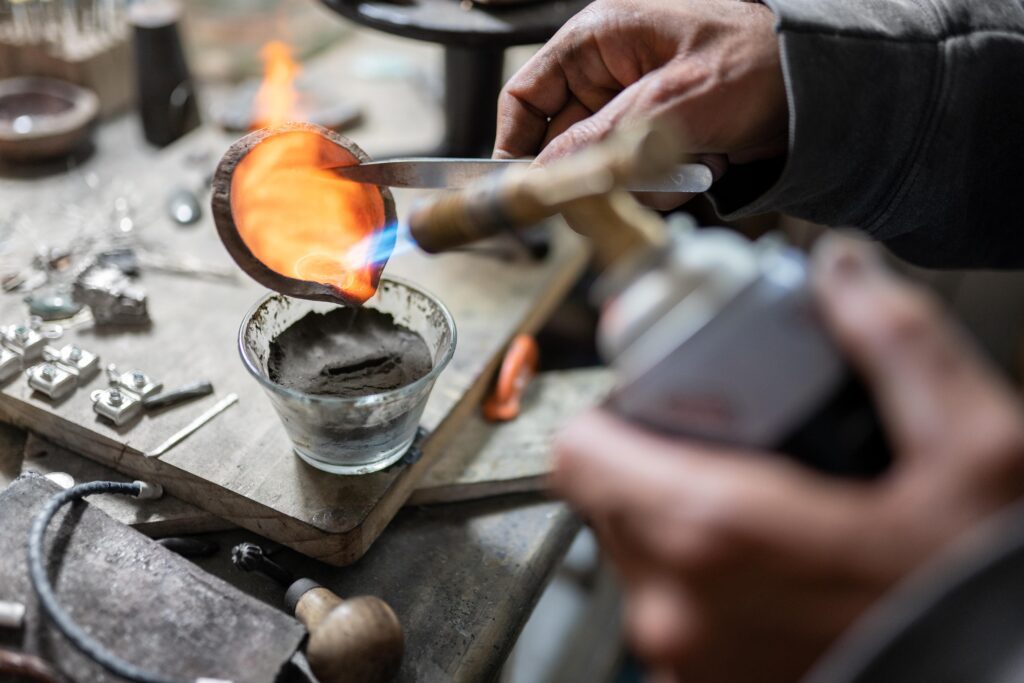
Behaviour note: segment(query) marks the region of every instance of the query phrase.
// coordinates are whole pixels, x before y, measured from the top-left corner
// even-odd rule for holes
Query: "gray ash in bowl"
[[[396,323],[391,315],[371,308],[338,308],[325,313],[310,312],[279,334],[271,343],[268,361],[268,373],[271,380],[281,385],[309,394],[355,398],[395,389],[412,383],[429,373],[433,363],[427,344],[416,332]]]

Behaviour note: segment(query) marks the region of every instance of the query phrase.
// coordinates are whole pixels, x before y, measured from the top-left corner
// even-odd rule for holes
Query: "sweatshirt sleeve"
[[[725,219],[777,210],[827,225],[860,228],[911,262],[933,267],[1024,267],[1024,216],[1017,202],[1024,197],[1024,0],[764,0],[775,13],[790,114],[787,159],[732,167],[709,194]]]

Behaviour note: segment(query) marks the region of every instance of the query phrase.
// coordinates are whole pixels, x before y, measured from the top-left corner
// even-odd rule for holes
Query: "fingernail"
[[[862,277],[879,266],[879,262],[870,246],[860,240],[833,234],[825,234],[815,247],[815,259],[824,272],[829,276],[845,280],[852,280]]]

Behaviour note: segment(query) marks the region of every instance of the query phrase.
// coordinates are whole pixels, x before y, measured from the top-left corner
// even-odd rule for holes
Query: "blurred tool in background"
[[[199,124],[199,113],[193,84],[178,29],[183,9],[176,0],[138,0],[129,6],[126,0],[0,0],[0,78],[42,77],[75,84],[94,92],[99,100],[99,115],[106,116],[122,112],[137,100],[145,138],[154,145],[166,146]],[[45,117],[53,119],[60,111],[28,112],[37,118],[30,133],[27,129],[12,131],[25,138],[38,137]],[[8,117],[10,106],[0,106],[0,128]],[[131,52],[130,43],[134,43],[134,61]]]
[[[70,82],[94,91],[100,99],[100,114],[105,116],[126,110],[133,100],[133,91],[125,0],[0,0],[0,78],[23,76],[47,77]]]
[[[180,4],[174,0],[145,0],[131,4],[128,18],[133,28],[136,78],[138,104],[145,136],[150,143],[160,147],[166,146],[199,125],[199,113],[194,84],[187,64],[178,29],[182,12]]]

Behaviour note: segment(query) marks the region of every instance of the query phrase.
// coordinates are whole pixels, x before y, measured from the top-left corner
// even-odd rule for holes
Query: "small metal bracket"
[[[76,386],[76,379],[74,375],[54,363],[44,362],[33,366],[26,371],[29,386],[33,389],[42,393],[54,400],[59,400],[73,391]]]
[[[69,344],[58,350],[53,347],[48,346],[44,348],[44,357],[60,366],[75,376],[83,383],[93,378],[99,372],[99,356],[74,344]]]
[[[2,329],[0,333],[0,338],[5,346],[26,361],[32,361],[41,358],[46,341],[42,335],[27,325],[21,324],[17,325],[10,325]]]
[[[107,389],[93,391],[91,395],[94,411],[101,416],[113,422],[116,426],[120,426],[132,420],[142,412],[142,405],[141,400],[115,385]]]
[[[155,380],[142,371],[137,369],[125,372],[119,373],[114,365],[109,365],[107,371],[112,383],[117,385],[122,389],[141,399],[147,398],[160,392],[162,388],[162,383]]]

